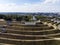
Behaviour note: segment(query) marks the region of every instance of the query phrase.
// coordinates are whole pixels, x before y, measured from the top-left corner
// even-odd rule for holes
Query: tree
[[[17,17],[16,16],[16,21],[22,21],[23,17],[21,16]]]
[[[6,15],[0,14],[0,19],[3,19],[5,16]]]

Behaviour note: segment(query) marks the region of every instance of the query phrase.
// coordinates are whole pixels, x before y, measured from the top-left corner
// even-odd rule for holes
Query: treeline
[[[11,15],[13,14],[9,15],[6,15],[0,14],[0,19],[8,20],[12,21],[13,20],[20,21],[24,20],[25,21],[31,21],[31,20],[33,17],[33,15],[24,15],[26,16],[22,15]],[[35,16],[36,20],[42,19],[46,19],[46,17],[37,15]]]

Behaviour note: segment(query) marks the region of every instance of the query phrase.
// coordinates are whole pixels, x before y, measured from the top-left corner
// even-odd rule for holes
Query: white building
[[[6,21],[4,19],[0,19],[0,21]]]
[[[37,20],[34,15],[32,19],[31,17],[31,20],[36,21]]]

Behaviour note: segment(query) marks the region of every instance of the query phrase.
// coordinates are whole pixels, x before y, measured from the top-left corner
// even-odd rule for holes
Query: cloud
[[[47,4],[51,3],[50,4],[60,3],[60,0],[46,0],[42,3]]]
[[[45,0],[44,3],[45,4],[50,3],[54,3],[58,0]]]
[[[18,5],[14,3],[12,3],[0,4],[0,12],[60,12],[60,6],[55,4],[58,3],[59,3],[60,5],[59,1],[60,3],[60,0],[44,0],[46,1],[35,3],[36,4],[26,3]]]

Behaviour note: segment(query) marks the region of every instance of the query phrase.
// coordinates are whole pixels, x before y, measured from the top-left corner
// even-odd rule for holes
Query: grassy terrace
[[[18,31],[12,30],[7,30],[8,33],[12,33],[21,34],[32,35],[42,35],[51,34],[60,33],[60,30],[56,30],[48,31],[34,31],[28,32],[24,31],[26,32],[22,31]]]
[[[34,27],[30,26],[31,27],[27,26],[28,27],[22,26],[24,27],[18,26],[8,26],[5,28],[10,29],[21,30],[44,30],[49,29],[53,29],[53,27],[43,26],[44,27],[38,26],[39,27],[36,26],[32,26]]]
[[[31,25],[21,25],[21,23],[17,22],[16,23],[14,22],[10,23],[13,25],[9,26],[8,26],[6,22],[0,22],[1,25],[7,25],[5,28],[7,32],[8,33],[1,33],[2,29],[0,27],[0,43],[4,43],[18,45],[32,45],[30,44],[35,45],[45,45],[46,42],[46,45],[51,44],[49,45],[53,45],[55,41],[54,39],[50,38],[51,37],[56,37],[60,35],[60,30],[56,30],[52,27],[48,27],[48,26],[43,24]]]
[[[34,45],[32,44],[37,45],[37,44],[40,45],[42,44],[45,45],[46,42],[47,45],[51,43],[53,44],[55,44],[51,42],[56,42],[50,39],[45,39],[45,41],[43,40],[35,40],[37,41],[33,40],[35,41],[29,40],[24,41],[26,40],[19,40],[21,41],[14,39],[16,40],[12,39],[7,38],[9,39],[5,38],[0,38],[0,42],[7,43],[6,42],[9,44],[20,45],[32,45],[30,44]],[[4,41],[5,42],[3,42],[3,41]],[[48,42],[48,43],[47,44],[47,42]]]

